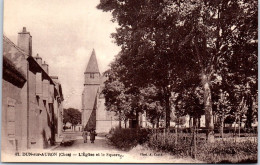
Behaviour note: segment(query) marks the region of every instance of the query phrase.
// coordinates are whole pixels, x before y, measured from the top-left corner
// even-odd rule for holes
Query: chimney
[[[35,58],[37,62],[41,67],[42,65],[42,59],[39,55],[38,53],[37,56]]]
[[[45,60],[44,63],[42,65],[43,70],[48,74],[48,64],[46,64]]]
[[[19,32],[18,35],[18,44],[17,42],[18,47],[19,47],[24,51],[27,53],[28,53],[29,56],[32,56],[32,36],[29,34],[31,33],[26,31],[26,27],[23,27],[23,28],[22,32]]]

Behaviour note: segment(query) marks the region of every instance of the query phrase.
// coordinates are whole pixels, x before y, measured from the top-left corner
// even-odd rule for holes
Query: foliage
[[[186,116],[176,117],[176,116],[171,120],[177,124],[175,125],[184,125],[186,122]]]
[[[199,160],[202,160],[208,163],[219,163],[223,162],[234,163],[238,163],[242,162],[246,160],[250,162],[251,161],[257,162],[257,143],[255,142],[248,141],[236,143],[232,141],[218,141],[220,142],[215,142],[209,145],[205,143],[198,146],[197,157]]]
[[[120,78],[122,74],[123,71],[124,73],[124,66],[120,65],[119,61],[117,60],[120,56],[120,54],[119,53],[115,61],[110,64],[110,69],[105,72],[105,73],[108,77],[108,81],[105,81],[105,86],[102,92],[104,94],[105,98],[105,103],[107,110],[116,112],[118,114],[120,123],[119,127],[121,127],[121,120],[125,120],[129,119],[138,118],[137,115],[138,117],[139,112],[143,112],[140,107],[138,100],[140,100],[140,91],[137,87],[132,85],[128,86],[125,85]]]
[[[254,111],[253,113],[252,103],[256,96],[257,88],[257,1],[235,0],[228,0],[196,1],[192,0],[178,1],[167,0],[163,1],[153,0],[145,0],[141,1],[137,0],[109,0],[101,0],[98,8],[104,11],[111,11],[113,16],[113,21],[117,21],[119,25],[116,33],[112,34],[116,44],[122,47],[120,54],[116,60],[120,67],[120,72],[116,76],[127,88],[133,86],[139,89],[147,87],[152,83],[162,94],[162,99],[160,103],[166,115],[166,127],[169,126],[171,106],[169,100],[173,92],[180,94],[187,93],[183,95],[184,99],[180,100],[181,108],[177,107],[175,111],[183,111],[183,106],[192,107],[188,110],[184,109],[184,112],[191,111],[198,105],[202,105],[206,115],[206,126],[209,130],[209,134],[213,137],[213,102],[212,97],[219,94],[217,86],[228,93],[230,97],[225,106],[232,106],[233,115],[235,115],[241,101],[244,97],[248,109],[247,114],[247,126],[251,127]],[[203,92],[203,105],[197,98],[193,99],[189,93],[193,95],[196,88],[200,88]],[[179,86],[183,86],[182,90],[178,90]]]
[[[225,116],[230,113],[231,108],[230,104],[231,105],[228,96],[229,98],[229,93],[226,92],[228,91],[222,91],[222,89],[219,89],[221,90],[215,93],[218,94],[218,98],[217,99],[214,103],[215,107],[216,105],[215,114],[216,114],[220,117],[224,119],[225,119]]]
[[[158,122],[163,116],[163,110],[162,99],[160,91],[153,85],[149,85],[149,86],[140,90],[140,97],[139,102],[138,100],[140,106],[146,113],[147,118],[149,119],[152,124],[157,124],[157,128],[159,126],[159,122]]]
[[[183,116],[187,114],[192,117],[197,118],[198,118],[205,113],[204,110],[203,96],[203,92],[201,88],[197,87],[191,87],[189,88],[180,90],[183,91],[179,93],[175,100],[173,100],[173,105],[175,105],[175,110],[176,108],[175,115],[178,116]]]
[[[111,131],[111,135],[109,138],[110,143],[119,149],[125,151],[127,151],[138,145],[138,144],[142,144],[147,141],[149,132],[147,129],[129,129],[131,128],[123,129],[123,128],[121,129],[117,128]]]
[[[63,119],[63,123],[66,124],[68,122],[70,122],[73,126],[81,123],[81,112],[77,109],[71,108],[67,108],[69,109],[64,109],[63,112],[64,112],[63,115],[64,113]]]
[[[189,157],[191,153],[191,148],[190,150],[191,144],[191,138],[183,138],[181,137],[177,138],[177,144],[176,141],[176,135],[172,133],[168,134],[168,132],[164,137],[164,134],[162,133],[155,133],[153,134],[152,134],[147,142],[147,145],[151,148],[157,150],[170,152],[171,153],[178,157]]]
[[[154,85],[150,85],[146,87],[142,88],[138,88],[132,85],[128,87],[125,86],[123,82],[121,82],[119,77],[115,75],[120,74],[122,67],[118,65],[118,61],[114,61],[110,66],[112,67],[104,73],[108,76],[108,81],[105,81],[105,86],[102,92],[105,97],[105,103],[107,110],[117,112],[117,113],[123,121],[132,118],[138,119],[138,113],[142,113],[146,112],[147,116],[153,124],[158,123],[158,120],[162,117],[163,113],[163,109],[161,103],[161,93]]]
[[[237,163],[245,161],[256,162],[257,158],[257,142],[248,141],[240,142],[235,143],[234,141],[215,141],[214,143],[210,143],[210,145],[205,141],[198,140],[196,150],[196,158],[207,163],[218,163],[222,162]],[[180,134],[176,140],[176,135],[171,133],[166,133],[165,137],[163,133],[152,133],[147,143],[148,146],[155,150],[166,151],[178,157],[187,157],[191,156],[194,152],[194,145],[192,140],[192,136],[189,134]],[[199,138],[199,133],[198,136]]]
[[[169,50],[169,44],[174,46],[174,44],[169,42],[162,37],[165,33],[163,30],[164,25],[159,23],[160,20],[155,19],[162,13],[156,11],[159,6],[160,8],[159,1],[152,0],[150,4],[145,1],[138,1],[134,0],[130,2],[106,1],[102,1],[98,7],[99,8],[105,11],[112,11],[114,20],[118,22],[120,26],[117,31],[113,36],[116,40],[116,43],[122,47],[121,54],[117,60],[123,68],[122,74],[118,74],[120,79],[127,87],[134,86],[144,88],[153,83],[162,93],[163,99],[161,102],[167,115],[167,125],[169,126],[170,107],[169,102],[171,82],[176,82],[171,80],[175,72],[171,71],[175,68],[170,65],[173,59],[169,57],[172,52],[166,52]],[[156,39],[161,39],[163,39],[157,42]],[[176,32],[173,30],[169,29],[169,31]],[[157,46],[155,42],[160,45]],[[172,22],[171,25],[175,23]],[[165,56],[160,56],[162,54]]]

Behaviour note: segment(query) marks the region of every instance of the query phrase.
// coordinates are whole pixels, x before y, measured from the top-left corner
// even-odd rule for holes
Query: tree
[[[169,42],[168,38],[165,39],[165,24],[160,24],[161,19],[155,19],[160,16],[163,6],[161,6],[159,1],[142,1],[132,0],[134,1],[120,2],[115,0],[113,1],[101,1],[98,8],[107,11],[112,11],[114,20],[118,22],[120,26],[115,34],[111,35],[116,39],[116,43],[122,47],[121,55],[118,61],[124,70],[120,76],[121,81],[128,87],[134,86],[140,88],[146,87],[150,84],[153,84],[161,91],[163,99],[161,103],[164,107],[166,114],[166,127],[169,127],[170,123],[170,115],[171,111],[170,106],[170,101],[169,101],[171,94],[172,81],[175,77],[174,67],[171,62],[175,59],[169,57],[175,51],[171,51],[170,46],[174,46],[174,42]],[[171,27],[174,23],[169,22],[167,32],[175,32]],[[176,35],[169,35],[172,37]]]
[[[255,56],[256,47],[252,47],[249,51],[245,46],[251,45],[249,43],[255,40],[257,33],[257,29],[255,23],[257,11],[254,5],[256,5],[257,1],[236,1],[232,0],[220,1],[195,1],[191,0],[189,1],[184,1],[179,4],[177,8],[170,8],[169,13],[180,12],[179,16],[180,26],[182,26],[183,31],[187,31],[183,37],[185,39],[181,41],[180,48],[184,50],[181,54],[182,58],[191,61],[193,67],[197,69],[197,74],[200,78],[202,86],[204,90],[204,106],[206,118],[206,126],[208,130],[207,135],[209,141],[213,141],[213,131],[214,125],[213,125],[212,102],[212,84],[218,77],[228,73],[232,75],[235,72],[232,69],[233,64],[229,63],[231,59],[238,57],[237,52],[244,52],[249,59]],[[186,68],[191,72],[195,69]],[[171,1],[173,6],[177,4]],[[248,70],[247,66],[242,69]],[[240,38],[247,38],[241,41]],[[245,34],[246,30],[250,34]],[[249,21],[250,17],[253,21]],[[249,77],[248,73],[245,77]],[[245,60],[249,62],[251,60]]]
[[[229,98],[229,94],[225,91],[221,91],[223,90],[221,88],[218,94],[218,96],[219,96],[217,101],[215,102],[216,108],[215,114],[217,114],[220,120],[220,129],[221,137],[223,138],[224,121],[225,121],[226,116],[230,113],[231,109],[231,105],[228,96]]]
[[[102,92],[105,97],[105,104],[108,111],[112,111],[117,112],[122,120],[133,119],[135,118],[137,128],[139,125],[139,113],[144,113],[145,111],[147,116],[151,122],[159,127],[159,120],[163,115],[161,103],[161,94],[157,88],[153,85],[143,88],[139,88],[131,85],[127,89],[119,79],[117,75],[121,74],[122,65],[118,65],[118,61],[116,59],[110,66],[112,67],[104,73],[108,76],[108,80],[105,83],[105,87]]]
[[[146,112],[146,116],[150,121],[153,125],[154,128],[155,124],[158,129],[159,127],[159,121],[163,116],[163,106],[161,105],[162,101],[161,101],[162,99],[160,91],[153,85],[149,85],[149,86],[140,90],[140,96],[139,103],[141,108]]]
[[[237,19],[236,24],[233,25],[232,32],[233,30],[232,40],[230,40],[231,45],[230,50],[234,55],[227,57],[226,63],[229,73],[222,72],[222,75],[227,82],[230,86],[231,91],[230,92],[232,96],[235,96],[232,103],[236,108],[239,112],[241,102],[245,103],[247,108],[246,117],[247,115],[246,127],[250,128],[253,121],[253,104],[257,97],[258,89],[257,91],[258,73],[258,51],[257,47],[258,39],[258,32],[257,30],[258,24],[257,1],[253,0],[254,1],[241,1],[239,7],[241,8],[240,13],[236,15]]]
[[[105,100],[105,105],[107,110],[110,111],[116,112],[119,118],[119,127],[120,129],[122,124],[121,122],[122,120],[126,122],[126,121],[129,117],[131,113],[132,108],[131,107],[131,102],[129,97],[130,96],[125,93],[126,91],[126,89],[123,83],[120,81],[119,80],[117,75],[119,74],[118,72],[120,69],[120,65],[118,65],[117,61],[114,61],[110,66],[112,67],[104,73],[108,78],[105,82],[105,86],[102,92],[104,94]]]
[[[257,1],[255,0],[249,2],[244,0],[228,0],[196,1],[192,0],[180,1],[167,0],[163,1],[153,0],[134,0],[130,1],[124,0],[102,0],[98,7],[104,11],[112,11],[113,17],[113,21],[117,21],[120,26],[117,31],[113,36],[122,49],[119,62],[123,67],[124,72],[119,76],[121,80],[127,87],[133,85],[139,87],[145,87],[149,84],[154,84],[163,94],[163,103],[166,114],[166,127],[169,127],[170,115],[170,100],[171,92],[175,90],[183,81],[194,79],[199,80],[198,86],[203,89],[203,103],[206,117],[207,137],[208,141],[214,141],[213,131],[214,127],[213,120],[213,111],[212,92],[213,84],[219,76],[232,79],[239,78],[240,70],[233,66],[232,62],[233,60],[240,64],[244,71],[248,70],[247,65],[241,65],[241,59],[246,60],[245,64],[253,64],[257,50],[256,46],[257,36]],[[256,72],[257,68],[255,66],[251,77],[257,77]],[[245,72],[244,79],[248,79],[249,75]],[[251,105],[252,101],[247,104]]]
[[[77,109],[71,108],[67,108],[69,109],[64,109],[63,123],[66,124],[68,122],[69,122],[73,125],[71,126],[74,126],[81,123],[81,112]]]
[[[182,125],[184,125],[186,123],[186,119],[185,116],[181,116],[179,117],[175,116],[172,121],[176,123],[177,126]]]
[[[202,117],[200,116],[205,114],[203,100],[203,90],[199,87],[189,87],[191,88],[183,89],[182,92],[178,93],[178,95],[174,101],[175,108],[176,110],[175,115],[178,117],[183,116],[188,114],[190,117],[191,120],[193,117],[193,127],[197,126],[198,120]],[[191,125],[190,126],[191,128]]]
[[[105,88],[103,89],[103,93],[105,97],[105,105],[107,109],[107,110],[116,112],[117,114],[118,112],[119,120],[119,128],[121,128],[121,123],[123,116],[128,116],[125,114],[127,114],[126,110],[127,110],[126,106],[127,102],[126,101],[126,97],[124,93],[125,89],[124,90],[124,85],[120,82],[116,80],[111,82],[110,81],[106,81],[105,84]]]

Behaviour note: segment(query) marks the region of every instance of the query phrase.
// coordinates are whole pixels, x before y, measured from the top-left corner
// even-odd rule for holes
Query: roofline
[[[21,53],[27,56],[29,56],[29,54],[27,53],[15,44],[10,40],[7,36],[3,35],[3,40],[4,40],[13,46]]]
[[[53,81],[49,75],[49,74],[46,73],[43,69],[37,62],[34,58],[34,57],[29,55],[29,54],[24,51],[10,40],[7,36],[3,35],[3,40],[4,40],[13,46],[21,53],[27,56],[27,60],[33,59],[32,60],[37,67],[39,67],[43,74],[45,74],[52,84],[55,85]]]
[[[97,73],[102,74],[99,72],[84,72],[84,74],[89,73]]]
[[[35,57],[30,56],[26,59],[29,60],[31,60],[41,71],[44,75],[45,73],[45,77],[46,75],[48,79],[51,83],[51,84],[55,85],[55,84],[51,78],[48,74],[49,73],[46,73],[44,69],[40,66],[34,58]]]
[[[7,81],[11,83],[15,84],[19,87],[23,87],[21,86],[27,81],[26,78],[25,74],[10,61],[7,57],[3,56],[3,73],[2,78]]]

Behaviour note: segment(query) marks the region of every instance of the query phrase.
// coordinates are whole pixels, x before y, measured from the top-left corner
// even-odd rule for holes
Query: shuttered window
[[[15,133],[15,108],[14,104],[15,106],[15,101],[13,100],[9,100],[8,102],[7,117],[7,131],[8,137],[14,137]]]

